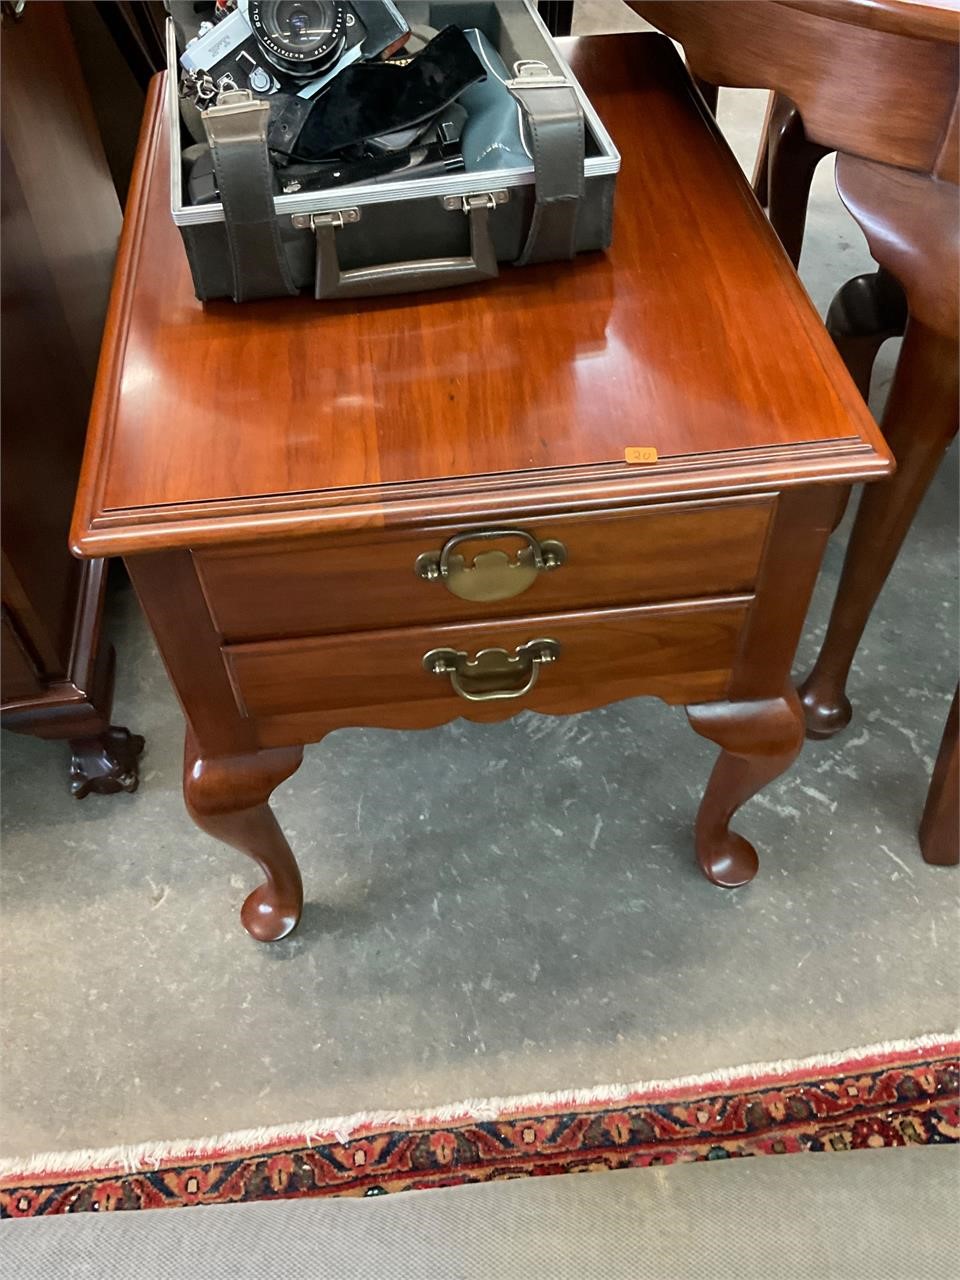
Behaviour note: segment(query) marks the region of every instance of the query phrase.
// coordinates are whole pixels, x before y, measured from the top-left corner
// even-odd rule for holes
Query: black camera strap
[[[585,130],[583,112],[573,86],[561,76],[553,75],[543,63],[526,62],[517,65],[515,78],[507,84],[524,111],[528,142],[533,156],[535,175],[535,205],[526,241],[516,264],[521,265],[571,258],[576,254],[577,217],[584,191]]]
[[[285,259],[273,203],[274,176],[267,149],[267,129],[270,116],[269,104],[246,91],[222,92],[217,106],[202,112],[202,118],[211,152],[224,213],[233,282],[233,297],[236,302],[298,293]]]

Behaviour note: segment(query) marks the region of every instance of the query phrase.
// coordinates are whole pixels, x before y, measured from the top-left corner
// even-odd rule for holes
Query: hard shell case
[[[236,301],[292,294],[311,287],[317,299],[413,292],[494,278],[500,262],[524,264],[565,259],[578,252],[606,249],[610,242],[619,153],[530,0],[396,0],[410,25],[477,27],[500,52],[525,113],[525,136],[533,139],[530,165],[292,194],[264,193],[259,239],[228,223],[223,204],[185,205],[182,149],[193,141],[183,122],[178,87],[178,25],[168,20],[168,116],[171,133],[171,202],[173,218],[183,237],[198,299],[233,297]]]

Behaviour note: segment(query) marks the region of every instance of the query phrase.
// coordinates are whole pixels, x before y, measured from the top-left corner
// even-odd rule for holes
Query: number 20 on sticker
[[[625,461],[629,464],[650,464],[658,462],[658,452],[656,448],[652,446],[642,446],[638,447],[629,447],[625,448]]]

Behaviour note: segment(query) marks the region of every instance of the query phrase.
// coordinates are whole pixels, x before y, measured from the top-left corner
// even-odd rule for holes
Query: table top
[[[72,533],[78,555],[128,554],[205,543],[534,512],[868,478],[889,472],[889,453],[804,291],[670,43],[656,34],[563,40],[563,50],[622,153],[612,250],[566,263],[503,269],[496,283],[412,297],[330,304],[301,298],[246,304],[196,302],[182,243],[169,215],[168,142],[159,81],[152,88],[125,222]],[[624,450],[653,445],[661,460],[653,466],[627,465]]]
[[[839,21],[912,37],[935,39],[956,43],[960,32],[960,0],[781,0],[784,6],[827,17]]]
[[[958,117],[958,44],[960,40],[960,0],[777,0],[626,0],[632,8],[679,43],[696,75],[712,85],[772,89],[784,96],[799,111],[806,139],[827,149],[957,183],[960,140]]]

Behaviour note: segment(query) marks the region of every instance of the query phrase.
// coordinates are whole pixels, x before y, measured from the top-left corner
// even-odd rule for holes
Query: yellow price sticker
[[[650,464],[658,462],[658,453],[656,448],[652,446],[644,446],[640,447],[627,447],[625,450],[625,461],[629,464]]]

